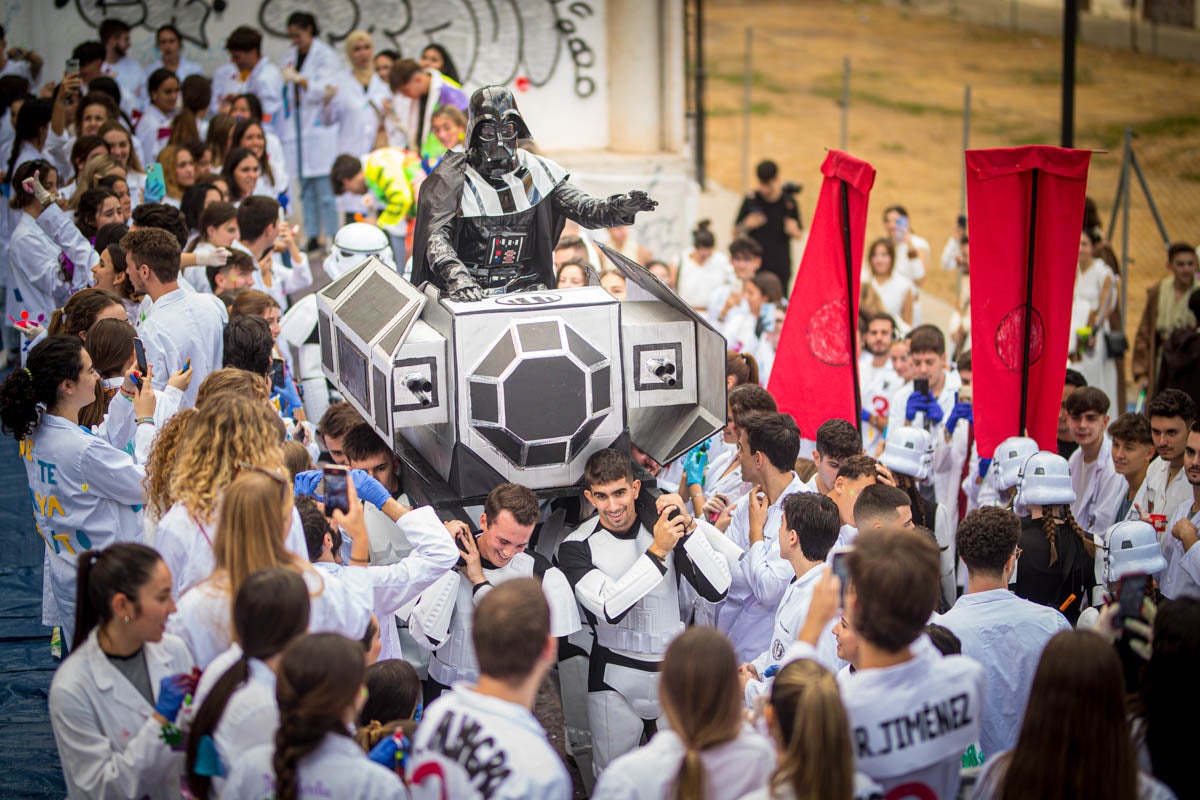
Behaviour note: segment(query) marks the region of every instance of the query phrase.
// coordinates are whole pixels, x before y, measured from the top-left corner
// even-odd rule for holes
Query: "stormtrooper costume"
[[[570,582],[593,633],[588,679],[587,711],[594,743],[594,771],[598,774],[618,756],[635,748],[656,729],[661,713],[658,697],[658,672],[669,642],[685,628],[680,611],[679,585],[686,580],[703,599],[716,603],[725,597],[731,578],[728,563],[710,544],[708,535],[721,535],[706,522],[695,518],[695,527],[677,543],[669,558],[661,562],[647,551],[654,539],[650,527],[639,520],[626,532],[613,532],[601,527],[599,516],[582,524],[562,541],[556,560]],[[568,720],[569,735],[573,722]]]
[[[306,415],[309,420],[320,420],[331,401],[328,385],[322,368],[318,328],[317,299],[315,294],[309,294],[295,302],[281,317],[278,345],[290,360],[295,378],[301,388]],[[334,237],[332,249],[322,266],[330,281],[335,280],[361,263],[370,256],[376,256],[393,269],[397,269],[386,234],[376,226],[365,223],[351,223],[339,229]]]
[[[464,572],[452,570],[440,578],[420,595],[408,619],[409,632],[420,646],[432,651],[428,666],[427,702],[458,682],[476,682],[480,673],[472,641],[472,620],[474,609],[494,586],[516,578],[533,577],[540,582],[551,611],[550,634],[556,637],[568,636],[580,629],[580,621],[573,591],[565,576],[542,555],[529,551],[516,554],[504,567],[498,567],[481,557],[481,565],[487,582],[474,587]]]

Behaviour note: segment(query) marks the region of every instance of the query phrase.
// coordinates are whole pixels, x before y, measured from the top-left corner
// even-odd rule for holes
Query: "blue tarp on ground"
[[[50,682],[58,662],[50,656],[50,629],[41,625],[41,601],[43,544],[34,527],[28,483],[15,440],[0,435],[0,799],[62,798],[66,794],[48,715],[47,699]]]

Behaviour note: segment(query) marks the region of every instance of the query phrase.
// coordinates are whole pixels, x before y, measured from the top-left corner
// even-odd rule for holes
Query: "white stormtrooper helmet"
[[[1077,499],[1073,489],[1067,461],[1055,453],[1043,451],[1031,455],[1025,462],[1021,469],[1016,498],[1017,502],[1027,507],[1031,505],[1042,506],[1069,505]]]
[[[1038,452],[1039,448],[1035,440],[1025,437],[1009,437],[999,444],[994,451],[992,471],[996,488],[998,493],[1016,486],[1019,480],[1021,467],[1030,456]]]
[[[888,432],[880,461],[893,472],[912,477],[916,480],[924,480],[930,476],[933,453],[933,439],[931,434],[922,428],[910,427],[892,427]]]
[[[1104,578],[1107,584],[1114,585],[1129,574],[1156,574],[1166,569],[1167,565],[1162,553],[1154,526],[1139,520],[1126,520],[1118,523],[1110,527],[1106,535],[1107,546],[1106,550]]]
[[[323,264],[323,269],[332,281],[359,264],[368,256],[375,255],[395,270],[396,266],[388,237],[385,232],[376,226],[367,223],[355,222],[346,225],[339,229],[334,237],[330,254]]]

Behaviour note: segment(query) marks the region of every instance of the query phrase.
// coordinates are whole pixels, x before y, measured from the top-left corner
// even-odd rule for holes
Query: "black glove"
[[[653,211],[659,204],[649,196],[645,191],[634,190],[625,194],[614,197],[614,205],[622,215],[631,217],[638,212],[647,211]]]
[[[473,279],[466,267],[460,264],[450,268],[444,277],[445,283],[444,295],[457,302],[473,302],[482,300],[484,296],[481,288]]]

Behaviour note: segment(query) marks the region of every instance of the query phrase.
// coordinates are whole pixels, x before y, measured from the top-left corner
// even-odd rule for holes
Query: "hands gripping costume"
[[[518,139],[532,138],[509,89],[490,85],[475,91],[470,99],[465,153],[449,153],[422,184],[415,226],[412,283],[432,282],[456,301],[477,301],[487,295],[540,290],[554,286],[553,251],[567,218],[590,230],[632,224],[637,212],[653,210],[658,204],[642,191],[615,195],[603,200],[589,196],[566,182],[570,174],[552,161],[517,148]]]

